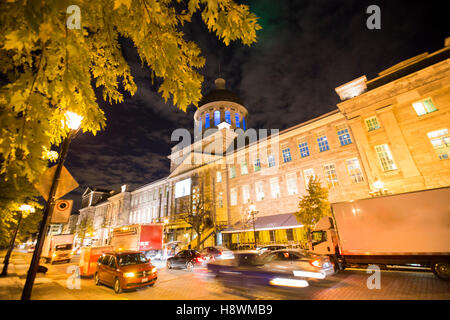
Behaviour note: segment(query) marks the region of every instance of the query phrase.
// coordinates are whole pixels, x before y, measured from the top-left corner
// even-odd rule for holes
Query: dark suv
[[[198,251],[191,249],[181,251],[174,256],[167,259],[166,265],[168,269],[177,268],[185,268],[189,271],[193,270],[195,266],[204,266],[208,260],[208,256],[206,256]]]
[[[139,287],[150,286],[154,285],[157,279],[157,270],[141,252],[135,251],[125,251],[123,252],[115,252],[105,253],[98,259],[96,271],[94,275],[95,284],[99,285],[102,283],[113,287],[116,293],[121,293],[123,289],[134,289]]]

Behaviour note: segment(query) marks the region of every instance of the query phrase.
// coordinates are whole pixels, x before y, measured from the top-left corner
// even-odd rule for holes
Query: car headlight
[[[56,257],[56,253],[52,253],[54,254],[51,256]]]
[[[151,270],[151,273],[156,273],[157,272],[157,268],[155,267],[154,266]]]
[[[130,278],[135,276],[135,273],[133,272],[126,272],[128,273],[124,273],[124,277],[126,278]]]

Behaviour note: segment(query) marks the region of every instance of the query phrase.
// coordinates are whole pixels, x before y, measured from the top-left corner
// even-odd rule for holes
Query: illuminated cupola
[[[229,128],[233,130],[239,128],[247,131],[247,124],[246,124],[248,112],[237,95],[226,89],[225,80],[221,78],[215,79],[215,89],[206,94],[202,99],[199,104],[198,110],[195,112],[194,117],[195,133],[196,137],[207,130],[213,128],[219,128],[219,124],[224,123],[229,124]]]

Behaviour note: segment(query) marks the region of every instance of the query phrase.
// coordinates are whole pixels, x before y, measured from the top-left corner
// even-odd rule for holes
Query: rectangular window
[[[328,186],[331,187],[337,186],[339,185],[337,176],[335,164],[326,164],[328,165],[324,165],[324,170],[325,176],[327,180]]]
[[[361,168],[359,162],[360,161],[356,158],[352,158],[354,159],[350,159],[346,160],[348,171],[352,181],[352,183],[356,183],[363,182],[364,180]]]
[[[257,201],[260,201],[264,199],[264,193],[263,182],[261,181],[259,181],[255,183],[255,187],[256,197]]]
[[[270,237],[270,241],[273,242],[275,242],[275,230],[269,230]]]
[[[388,171],[397,169],[395,163],[388,145],[385,144],[381,145],[375,146],[375,150],[377,154],[379,160],[383,171]]]
[[[291,157],[290,148],[286,147],[287,148],[282,149],[283,160],[286,164],[286,162],[290,162],[292,160]]]
[[[237,192],[236,188],[232,188],[230,191],[230,204],[233,206],[237,205]]]
[[[250,200],[250,190],[249,185],[244,185],[242,188],[243,203],[245,204],[249,202]]]
[[[375,116],[365,119],[365,123],[368,130],[368,131],[372,131],[376,130],[380,128],[380,125],[376,116]]]
[[[294,173],[290,173],[286,175],[286,179],[288,194],[291,195],[298,194],[297,183],[297,179],[295,171]]]
[[[329,150],[329,146],[327,138],[325,134],[320,134],[319,136],[318,134],[317,140],[320,152],[323,152]]]
[[[310,169],[305,169],[304,172],[305,187],[307,188],[309,184],[309,182],[311,178],[315,178],[315,173],[313,168],[308,168]]]
[[[337,132],[341,146],[352,144],[352,141],[349,133],[348,128],[344,128],[342,127],[337,129]]]
[[[230,167],[229,176],[230,174],[230,179],[235,178],[236,176],[236,170],[234,165],[231,165]]]
[[[300,154],[302,158],[305,157],[309,156],[310,154],[309,155],[309,150],[307,142],[302,142],[300,143],[299,144],[299,148]]]
[[[255,172],[260,171],[261,168],[260,159],[258,158],[254,160],[254,170]]]
[[[279,198],[280,196],[280,190],[278,180],[278,178],[274,177],[276,178],[271,178],[270,181],[271,192],[272,198]]]
[[[209,128],[210,126],[210,116],[208,112],[205,116],[205,128]]]
[[[449,159],[450,147],[450,136],[448,132],[448,129],[443,129],[439,130],[433,131],[427,134],[429,138],[432,145],[440,160],[444,160]]]
[[[437,110],[432,101],[431,98],[428,98],[421,101],[416,102],[412,104],[418,116],[419,116],[436,111]]]
[[[241,175],[245,175],[248,174],[248,169],[247,164],[244,160],[242,163],[241,161]]]
[[[221,171],[217,171],[216,174],[216,182],[219,183],[223,180],[222,179]]]
[[[218,208],[223,208],[223,192],[219,192],[218,195]]]
[[[270,154],[267,159],[268,159],[268,165],[269,167],[273,167],[277,164],[276,163],[274,155]]]
[[[294,241],[294,236],[293,229],[286,229],[287,242],[288,241]]]

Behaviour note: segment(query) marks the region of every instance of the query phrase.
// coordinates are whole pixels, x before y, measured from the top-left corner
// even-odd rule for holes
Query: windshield
[[[61,245],[56,245],[55,248],[56,251],[71,250],[72,248],[72,244],[59,244]]]
[[[135,254],[131,254],[121,255],[118,260],[120,266],[132,265],[137,264],[148,263],[148,260],[143,254],[139,253],[133,253]]]

